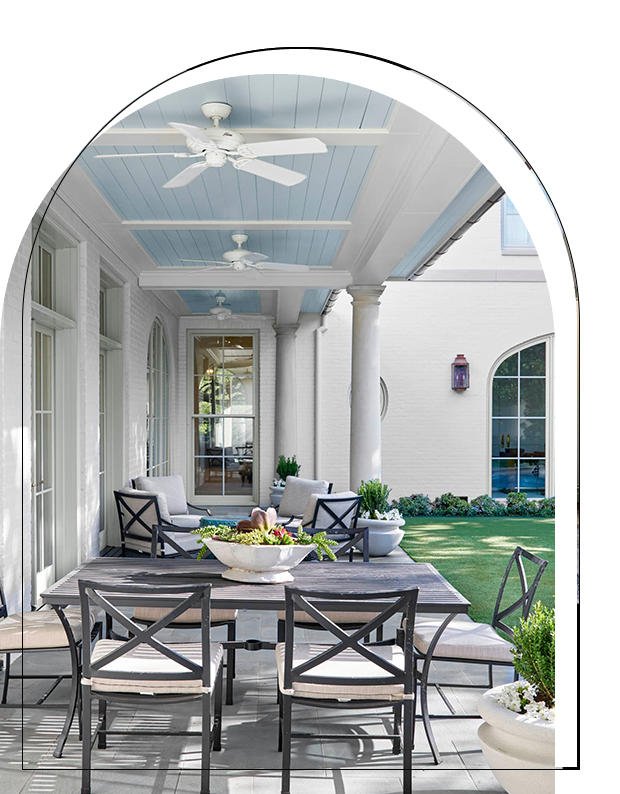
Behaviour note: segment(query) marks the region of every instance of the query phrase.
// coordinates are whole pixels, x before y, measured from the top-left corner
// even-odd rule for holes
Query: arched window
[[[549,418],[551,414],[548,383],[550,339],[528,345],[505,357],[496,368],[492,381],[491,410],[491,485],[493,498],[505,498],[509,492],[519,491],[524,493],[530,498],[541,498],[552,493],[549,465],[551,458],[549,447],[550,443]]]
[[[169,372],[167,346],[163,329],[160,321],[154,320],[149,340],[147,363],[147,429],[146,472],[147,476],[160,476],[169,474],[169,436],[168,427],[169,405]]]

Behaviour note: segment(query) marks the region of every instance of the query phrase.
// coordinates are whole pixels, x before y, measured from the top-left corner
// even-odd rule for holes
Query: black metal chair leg
[[[207,693],[203,693],[201,697],[202,711],[201,763],[200,794],[209,794],[210,782],[210,760],[211,738],[210,734],[211,714],[211,695]]]
[[[490,689],[494,687],[493,680],[493,666],[494,665],[490,664],[488,665],[489,677],[488,688]]]
[[[1,703],[4,704],[7,702],[8,691],[10,674],[10,662],[11,656],[10,652],[5,654],[4,675],[4,679],[3,686]]]
[[[228,640],[235,641],[236,639],[236,621],[231,621],[228,625],[228,634],[227,636]],[[229,658],[232,660],[231,669],[232,667],[232,677],[235,678],[236,676],[236,652],[233,648],[229,653],[232,655]]]
[[[72,673],[71,676],[71,692],[68,710],[64,725],[54,750],[53,755],[56,759],[62,757],[62,753],[72,724],[74,719],[79,699],[79,693],[81,674],[81,664],[77,646],[73,632],[64,613],[61,608],[54,607],[55,610],[64,628],[68,639]]]
[[[235,649],[229,649],[226,653],[226,705],[233,705],[233,680],[235,676]],[[234,621],[228,624],[227,637],[228,641],[234,641],[236,638],[236,625]]]
[[[281,619],[278,619],[277,624],[277,642],[280,643],[285,641],[285,621]],[[279,705],[281,702],[281,695],[279,687],[279,683],[277,683],[276,701]]]
[[[213,750],[217,752],[221,751],[222,725],[222,712],[223,690],[223,670],[220,666],[215,686],[214,711]]]
[[[81,794],[90,794],[91,788],[91,697],[90,686],[82,685],[82,715],[83,730],[82,753],[82,775]]]
[[[99,719],[100,731],[98,735],[98,749],[107,749],[107,737],[105,733],[107,729],[107,702],[103,699],[99,699]]]
[[[278,687],[278,702],[279,706],[278,725],[278,752],[282,752],[282,742],[283,724],[283,714],[282,699],[279,690],[279,685]]]
[[[401,741],[400,737],[402,718],[402,704],[397,704],[393,710],[394,715],[393,726],[393,732],[396,738],[393,739],[393,754],[396,755],[400,754],[401,750]]]
[[[282,722],[282,771],[281,794],[290,794],[291,760],[291,743],[292,721],[292,700],[290,695],[281,695],[283,717]]]
[[[404,794],[412,794],[412,763],[413,741],[414,711],[414,701],[410,700],[406,700],[404,704],[404,719],[403,742],[403,790]]]

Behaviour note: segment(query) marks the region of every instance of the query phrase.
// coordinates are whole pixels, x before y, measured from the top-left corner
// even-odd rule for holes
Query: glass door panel
[[[220,496],[224,502],[227,497],[241,497],[243,501],[252,501],[253,492],[254,426],[255,415],[254,350],[254,338],[250,336],[197,334],[193,337],[191,385],[192,425],[194,465],[194,491],[197,496]]]
[[[32,518],[34,581],[35,597],[55,580],[54,447],[54,403],[53,398],[54,376],[54,332],[50,329],[33,324],[33,370],[32,385],[33,389],[32,454]]]

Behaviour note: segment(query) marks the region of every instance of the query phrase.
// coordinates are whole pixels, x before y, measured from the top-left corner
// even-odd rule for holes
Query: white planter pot
[[[315,544],[303,545],[275,545],[271,546],[247,545],[208,539],[205,544],[218,560],[230,568],[222,573],[223,578],[235,581],[255,583],[280,583],[293,581],[293,576],[288,572],[301,562],[309,553],[317,548]]]
[[[401,528],[405,523],[404,519],[394,520],[387,520],[365,519],[360,518],[358,521],[358,527],[369,527],[369,555],[372,557],[381,557],[390,554],[400,543],[404,536],[404,532]],[[355,545],[360,551],[364,547],[361,541]]]
[[[284,490],[284,486],[274,486],[270,486],[271,501],[271,505],[275,507],[279,507]]]
[[[516,713],[499,704],[495,699],[504,686],[500,686],[485,692],[478,704],[479,713],[485,721],[478,729],[478,737],[486,760],[496,778],[509,794],[553,794],[555,777],[554,769],[555,761],[555,723]]]

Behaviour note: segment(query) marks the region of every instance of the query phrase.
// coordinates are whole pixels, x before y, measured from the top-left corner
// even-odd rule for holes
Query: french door
[[[256,411],[257,403],[254,353],[256,338],[252,333],[211,334],[199,332],[191,335],[190,354],[190,412],[191,476],[194,497],[199,501],[215,504],[251,504],[255,502],[254,463],[258,458],[255,442]]]
[[[33,326],[32,408],[33,412],[32,429],[32,470],[31,490],[32,494],[33,574],[35,597],[55,581],[55,545],[54,432],[54,330],[35,324]]]

